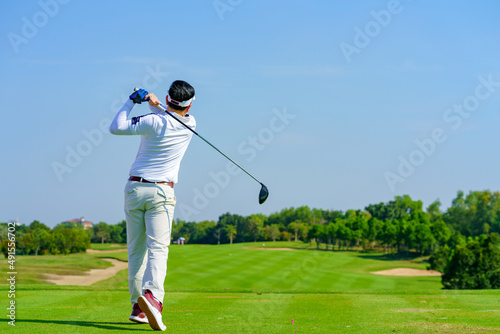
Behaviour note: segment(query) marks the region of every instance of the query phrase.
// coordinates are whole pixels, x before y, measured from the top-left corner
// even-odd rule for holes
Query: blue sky
[[[164,97],[171,82],[180,78],[194,85],[197,98],[191,110],[198,122],[197,131],[268,186],[271,196],[263,206],[256,202],[260,186],[243,173],[234,175],[226,160],[195,136],[183,161],[176,190],[177,201],[176,218],[192,221],[215,220],[225,212],[244,215],[276,212],[287,207],[306,205],[317,208],[341,210],[358,209],[405,194],[428,205],[438,198],[446,209],[459,190],[499,190],[498,164],[500,81],[500,27],[497,16],[500,6],[496,1],[469,2],[393,1],[256,1],[238,0],[168,2],[45,0],[4,3],[0,21],[2,126],[1,139],[0,222],[15,219],[27,224],[36,219],[50,226],[83,215],[90,221],[114,224],[123,219],[123,189],[140,141],[138,137],[111,136],[105,128],[136,85]],[[136,106],[134,116],[149,112],[146,106]]]

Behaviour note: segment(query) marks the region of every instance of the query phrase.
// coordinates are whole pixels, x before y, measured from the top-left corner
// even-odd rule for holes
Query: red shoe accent
[[[135,303],[133,306],[133,308],[131,316],[128,319],[134,322],[144,324],[149,324],[148,319],[146,315],[141,309],[138,304],[139,303]]]
[[[148,290],[146,290],[144,295],[139,297],[138,300],[139,307],[143,310],[147,317],[149,322],[150,327],[155,330],[165,331],[166,327],[162,321],[162,317],[161,313],[163,308],[162,304],[153,297],[152,293]]]

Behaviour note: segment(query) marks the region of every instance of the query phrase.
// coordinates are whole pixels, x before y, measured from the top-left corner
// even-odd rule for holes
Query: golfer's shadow
[[[16,319],[16,326],[23,327],[23,324],[31,324],[62,325],[76,326],[87,327],[91,327],[99,329],[122,331],[146,331],[151,332],[151,327],[147,324],[139,324],[131,322],[130,323],[122,322],[103,322],[89,321],[53,320],[31,319]],[[63,327],[60,331],[58,330],[54,332],[63,332]],[[3,318],[1,322],[6,322],[10,320],[5,321]],[[36,331],[36,328],[33,329]]]

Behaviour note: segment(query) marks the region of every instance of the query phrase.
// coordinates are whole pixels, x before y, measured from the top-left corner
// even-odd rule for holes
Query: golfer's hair
[[[171,85],[168,94],[170,98],[176,101],[182,102],[191,99],[195,95],[195,91],[193,87],[188,83],[184,81],[180,80],[175,80]],[[172,103],[168,102],[168,106],[173,109],[181,111],[185,110],[188,107],[181,107]]]

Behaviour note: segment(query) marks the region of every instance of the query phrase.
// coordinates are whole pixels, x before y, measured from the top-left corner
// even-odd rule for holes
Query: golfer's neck
[[[180,110],[175,110],[169,107],[167,107],[167,111],[176,113],[177,114],[181,116],[182,117],[183,117],[187,114],[187,110],[179,111]]]

